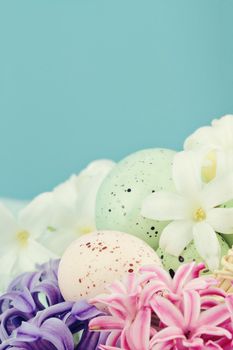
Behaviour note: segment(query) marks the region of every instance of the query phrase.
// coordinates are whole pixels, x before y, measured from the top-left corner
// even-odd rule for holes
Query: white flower
[[[56,258],[57,256],[38,242],[41,232],[40,219],[36,225],[31,226],[30,213],[29,209],[22,209],[19,213],[16,219],[9,210],[2,204],[0,204],[0,290],[4,290],[9,282],[10,279],[23,272],[35,269],[35,264],[39,263],[43,263],[47,261],[51,258]]]
[[[81,235],[95,230],[95,204],[97,192],[103,180],[116,163],[108,160],[99,160],[92,163],[78,175],[74,175],[68,180],[55,188],[52,192],[44,193],[38,196],[20,211],[18,213],[15,218],[11,212],[2,204],[0,204],[0,291],[4,289],[12,278],[23,272],[33,270],[36,263],[40,264],[47,261],[51,258],[56,258],[63,253],[69,243]]]
[[[187,138],[184,144],[184,150],[203,150],[206,154],[205,162],[203,171],[204,177],[207,181],[212,180],[216,175],[220,176],[229,172],[229,170],[233,172],[233,115],[227,115],[217,120],[213,120],[211,126],[205,126],[200,128]]]
[[[156,220],[163,221],[171,220],[172,222],[166,226],[161,235],[160,242],[160,247],[170,254],[178,256],[189,243],[193,240],[199,254],[208,265],[211,270],[218,268],[220,257],[220,246],[215,232],[227,234],[233,233],[233,208],[218,208],[218,206],[233,198],[233,173],[225,177],[217,178],[206,184],[201,181],[201,159],[197,158],[197,154],[193,152],[180,152],[175,155],[173,167],[173,178],[177,193],[166,192],[160,191],[150,195],[144,200],[141,213],[145,217]]]
[[[103,180],[116,163],[109,160],[97,160],[92,163],[78,175],[74,175],[68,180],[57,187],[51,192],[41,194],[32,201],[27,208],[30,213],[31,221],[36,223],[39,217],[43,222],[42,228],[43,234],[40,239],[40,242],[57,254],[61,255],[69,244],[80,236],[86,234],[95,230],[95,205],[97,192]]]
[[[1,203],[10,210],[13,215],[17,215],[18,212],[25,207],[30,202],[27,200],[21,200],[10,198],[2,198],[1,196],[0,200],[0,204]]]

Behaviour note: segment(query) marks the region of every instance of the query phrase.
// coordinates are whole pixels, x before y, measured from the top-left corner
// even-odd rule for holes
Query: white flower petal
[[[51,259],[55,259],[58,257],[40,244],[33,240],[29,239],[28,245],[25,247],[20,247],[15,244],[10,247],[4,254],[0,256],[0,267],[1,265],[0,274],[0,291],[4,291],[7,287],[10,281],[15,277],[21,273],[34,270],[36,264],[41,264],[50,260]],[[4,269],[2,268],[4,265]]]
[[[17,258],[18,256],[18,250],[16,246],[12,246],[12,247],[5,252],[5,253],[0,256],[0,268],[1,266],[0,273],[0,292],[5,292],[8,286],[8,285],[11,281],[17,274],[21,272],[18,268]]]
[[[46,193],[43,193],[36,197],[24,208],[19,212],[18,217],[18,222],[21,229],[26,230],[35,238],[38,238],[50,224],[52,213],[54,203],[53,200],[53,194],[50,192]]]
[[[0,201],[4,206],[8,208],[15,218],[17,214],[17,213],[25,207],[29,202],[30,201],[25,200],[21,200],[9,198],[0,198]]]
[[[77,193],[76,184],[78,175],[72,175],[69,179],[55,187],[53,191],[52,191],[55,196],[57,201],[62,204],[68,207],[70,207],[75,206],[77,195]]]
[[[213,152],[215,152],[216,162],[215,167],[216,165],[216,178],[222,177],[227,175],[229,172],[229,171],[233,170],[233,152],[226,152],[222,150],[217,150]]]
[[[222,149],[228,150],[233,148],[233,115],[226,115],[218,119],[216,119],[212,121],[212,127],[215,132],[216,137],[218,141],[218,145],[220,145]]]
[[[47,230],[47,231],[40,239],[40,243],[55,254],[59,256],[63,256],[62,255],[66,249],[74,240],[79,238],[81,234],[79,234],[73,229],[59,229],[55,231],[51,231]]]
[[[194,150],[202,148],[204,146],[208,145],[209,148],[210,146],[210,149],[215,149],[217,144],[217,142],[215,134],[213,128],[210,126],[205,126],[198,129],[185,140],[184,145],[184,149],[188,151],[189,150]]]
[[[88,176],[95,177],[97,176],[100,180],[100,182],[104,179],[113,168],[116,164],[114,161],[107,159],[98,159],[88,164],[88,165],[85,169],[80,172],[79,176],[80,178],[84,176],[84,177]]]
[[[175,193],[162,191],[151,194],[147,197],[145,199],[142,204],[141,215],[148,218],[156,220],[164,221],[171,220],[180,220],[186,218],[190,212],[188,209],[188,202],[182,197]]]
[[[216,178],[204,186],[203,190],[201,195],[202,197],[202,201],[206,208],[207,209],[209,209],[220,205],[232,199],[233,199],[233,173],[223,177]]]
[[[50,260],[50,259],[54,259],[58,258],[58,256],[46,248],[41,244],[32,239],[29,239],[27,247],[20,249],[18,255],[18,267],[21,272],[30,271],[34,270],[36,264],[41,264],[46,262]]]
[[[184,144],[184,150],[190,150],[199,149],[206,146],[213,150],[224,150],[226,151],[233,148],[233,115],[227,115],[212,121],[212,126],[206,126],[202,127],[197,130],[190,136],[186,140]]]
[[[79,218],[85,218],[89,223],[95,222],[95,218],[96,200],[97,193],[102,183],[105,178],[115,165],[115,163],[109,160],[98,160],[89,164],[87,168],[85,169],[78,175],[76,183],[77,199],[76,206],[77,204],[77,211],[79,214]]]
[[[193,237],[192,232],[193,222],[189,221],[174,221],[166,226],[161,235],[159,244],[160,248],[164,250],[169,254],[176,256],[179,256],[180,254],[188,244],[192,241]]]
[[[93,226],[93,222],[95,222],[95,210],[96,196],[100,186],[107,175],[116,163],[109,160],[98,160],[91,163],[78,175],[74,175],[68,180],[54,189],[54,195],[55,207],[52,226],[58,229],[62,227],[66,230],[74,227],[75,226],[82,226],[82,221],[86,222],[85,226]]]
[[[183,151],[175,154],[174,158],[173,169],[173,180],[175,184],[177,190],[180,194],[187,195],[197,195],[200,191],[202,187],[201,172],[201,168],[203,160],[199,153],[190,151],[190,152]]]
[[[44,193],[38,196],[26,207],[19,213],[19,224],[22,229],[27,230],[34,239],[39,239],[43,237],[48,230],[54,231],[60,229],[65,229],[68,227],[73,227],[76,222],[78,214],[73,202],[67,203],[67,198],[69,198],[69,191],[63,191],[62,196],[60,192],[58,196],[56,192]],[[73,190],[74,194],[75,192],[74,188]]]
[[[207,221],[213,228],[216,232],[227,234],[233,234],[233,208],[213,208],[215,209],[210,210],[207,215]]]
[[[9,210],[1,203],[0,204],[0,252],[3,252],[7,250],[9,246],[13,243],[15,239],[15,235],[18,230],[18,227],[15,219]]]
[[[69,198],[69,194],[65,195],[65,191],[63,196],[59,195],[55,192],[52,192],[53,196],[53,201],[51,205],[50,212],[51,212],[50,219],[47,226],[49,228],[58,230],[61,229],[66,230],[66,229],[74,226],[76,222],[77,218],[79,214],[77,209],[76,204],[71,201],[67,204],[67,199]]]
[[[211,226],[208,223],[204,222],[200,222],[202,223],[198,223],[193,226],[193,234],[195,246],[199,254],[207,264],[210,270],[214,270],[218,268],[219,267],[221,252],[220,247],[217,236],[215,232]]]

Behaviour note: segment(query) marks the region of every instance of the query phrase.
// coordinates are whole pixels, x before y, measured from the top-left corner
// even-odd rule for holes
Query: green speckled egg
[[[148,243],[153,248],[157,250],[160,233],[167,224],[167,222],[160,222],[144,218],[140,215],[142,203],[146,196],[152,193],[160,190],[173,191],[175,190],[172,178],[172,164],[175,153],[174,151],[165,149],[149,149],[140,151],[128,156],[116,165],[103,182],[97,195],[96,208],[96,225],[98,230],[116,230],[126,232],[135,235]]]
[[[233,233],[231,234],[222,234],[222,235],[227,243],[228,243],[231,248],[233,245]],[[232,208],[233,206],[233,200],[232,200],[230,201],[229,201],[223,205],[222,206],[222,207],[227,208]]]
[[[176,257],[166,253],[160,248],[157,249],[157,254],[161,260],[165,269],[170,272],[171,276],[175,275],[174,274],[174,270],[175,272],[181,264],[184,264],[192,261],[196,261],[197,263],[202,262],[203,262],[203,260],[197,252],[193,240],[184,250],[179,257]],[[221,254],[222,256],[227,254],[229,248],[227,244],[221,235],[218,235],[218,239],[221,247]],[[207,273],[210,271],[206,268],[205,272]]]

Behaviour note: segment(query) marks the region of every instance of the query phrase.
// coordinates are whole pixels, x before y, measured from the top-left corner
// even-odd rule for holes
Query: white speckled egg
[[[84,235],[72,243],[65,252],[61,260],[59,267],[58,276],[59,286],[64,299],[68,301],[77,301],[84,298],[85,299],[91,298],[101,293],[106,292],[105,287],[112,282],[121,277],[124,273],[137,271],[141,266],[149,264],[161,264],[160,260],[154,250],[143,241],[131,235],[125,233],[114,231],[97,231],[90,234]]]
[[[168,222],[161,222],[145,218],[141,216],[141,209],[142,203],[146,196],[154,192],[162,190],[170,191],[174,191],[174,184],[172,178],[172,164],[175,153],[174,151],[165,149],[147,149],[135,153],[127,157],[117,164],[104,180],[97,194],[96,209],[96,223],[97,229],[108,230],[116,230],[126,232],[135,235],[148,243],[154,250],[158,248],[159,237],[162,231]]]

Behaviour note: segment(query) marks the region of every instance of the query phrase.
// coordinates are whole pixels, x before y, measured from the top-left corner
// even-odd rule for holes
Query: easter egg
[[[194,243],[194,241],[193,241],[189,243],[189,244],[178,257],[168,254],[163,250],[160,248],[157,249],[157,254],[161,260],[164,268],[168,271],[173,278],[175,272],[178,268],[181,265],[192,261],[196,261],[198,263],[203,262],[203,258],[201,258],[196,249]],[[225,241],[221,236],[222,235],[217,235],[221,248],[221,256],[222,256],[226,255],[229,249],[228,245]],[[207,267],[205,271],[204,269],[204,273],[208,273],[210,272],[208,268]]]
[[[170,191],[174,191],[174,186],[172,178],[172,164],[175,153],[174,151],[165,149],[147,149],[135,153],[127,157],[117,164],[104,180],[97,194],[96,209],[96,223],[97,229],[112,230],[117,230],[129,233],[142,239],[155,249],[157,248],[160,234],[168,222],[157,221],[145,218],[141,214],[142,201],[149,195],[154,192],[162,190]]]
[[[77,301],[84,298],[87,299],[105,292],[106,285],[108,285],[114,281],[121,278],[127,272],[131,273],[137,271],[141,266],[151,264],[161,264],[160,260],[154,250],[143,241],[131,235],[122,232],[112,231],[98,231],[85,235],[74,241],[67,249],[61,259],[59,267],[58,276],[59,286],[64,299],[68,301]]]

